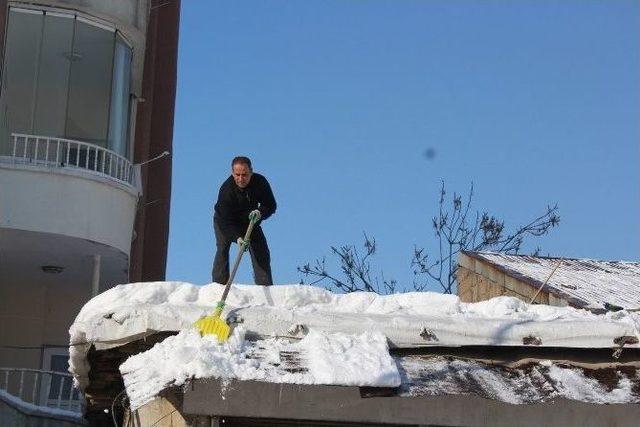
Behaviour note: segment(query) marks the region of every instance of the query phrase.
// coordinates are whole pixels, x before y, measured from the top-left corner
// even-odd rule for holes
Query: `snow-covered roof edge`
[[[429,346],[463,346],[467,345],[508,346],[594,347],[615,348],[615,340],[622,336],[639,337],[640,317],[623,312],[600,316],[573,308],[530,305],[509,296],[472,304],[461,303],[456,296],[424,292],[382,296],[370,293],[334,294],[322,288],[300,285],[284,285],[269,287],[233,285],[224,314],[231,323],[242,324],[249,336],[302,338],[309,329],[356,334],[374,330],[385,335],[391,346],[410,348]],[[210,313],[224,286],[217,284],[198,286],[181,282],[153,282],[120,285],[95,297],[84,306],[70,329],[70,369],[81,389],[87,386],[89,367],[86,356],[92,344],[98,349],[122,345],[160,331],[178,331],[190,328],[195,320]]]

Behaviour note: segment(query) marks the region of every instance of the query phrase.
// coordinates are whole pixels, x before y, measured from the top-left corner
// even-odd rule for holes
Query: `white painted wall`
[[[0,164],[0,228],[8,228],[39,232],[51,233],[88,240],[116,248],[129,256],[136,210],[137,195],[133,188],[84,172],[56,168],[4,165]]]

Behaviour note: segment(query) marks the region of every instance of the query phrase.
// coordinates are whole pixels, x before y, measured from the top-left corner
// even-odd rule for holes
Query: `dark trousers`
[[[250,239],[249,251],[253,268],[255,284],[268,286],[273,284],[270,262],[270,253],[265,236],[260,226],[255,226]],[[214,229],[216,241],[216,252],[213,265],[212,274],[212,281],[225,285],[229,278],[229,257],[230,247],[232,243],[236,243],[236,240],[231,240],[223,234],[218,224],[214,220]]]

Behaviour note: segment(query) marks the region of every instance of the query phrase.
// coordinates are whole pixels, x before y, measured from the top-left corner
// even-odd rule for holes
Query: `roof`
[[[410,355],[396,358],[403,380],[398,392],[400,396],[418,397],[448,395],[471,395],[512,404],[528,404],[545,402],[563,398],[591,403],[605,404],[620,403],[640,403],[640,378],[637,374],[637,363],[626,365],[614,365],[596,368],[596,366],[577,366],[566,361],[553,360],[535,360],[512,367],[476,360],[444,355]]]
[[[365,293],[335,294],[321,288],[299,285],[284,285],[268,287],[233,285],[223,314],[233,329],[230,339],[222,344],[210,336],[201,337],[192,327],[194,321],[210,312],[224,289],[218,284],[200,286],[179,282],[158,282],[122,285],[96,296],[84,307],[71,328],[70,369],[91,406],[113,401],[110,390],[104,389],[109,396],[99,391],[102,385],[123,381],[132,408],[140,407],[168,386],[184,384],[194,378],[328,386],[393,388],[396,397],[416,397],[437,389],[456,395],[472,390],[472,395],[509,402],[517,395],[520,403],[559,397],[592,402],[605,395],[608,403],[637,402],[639,376],[634,372],[640,358],[640,314],[625,311],[600,315],[569,307],[530,305],[518,299],[504,296],[477,303],[461,303],[458,297],[425,292],[388,295]],[[587,374],[565,366],[563,360],[576,360],[568,355],[572,351],[586,353],[603,352],[599,361],[615,365],[609,377],[618,379],[610,390],[593,382]],[[497,350],[509,355],[521,350],[518,360],[554,360],[534,369],[508,366],[504,369],[495,369]],[[623,345],[622,356],[630,355],[635,367],[627,372],[612,355]],[[563,380],[552,380],[553,373],[566,374],[572,384],[566,393],[557,391]],[[462,349],[487,348],[491,353],[478,356],[458,353]],[[561,348],[560,358],[540,353]],[[109,364],[106,377],[97,378],[106,370],[102,362]]]
[[[567,300],[571,304],[577,307],[603,311],[613,308],[635,309],[640,308],[640,262],[614,261],[604,261],[585,259],[542,257],[485,252],[469,252],[462,252],[472,258],[488,263],[509,276],[529,284],[534,287],[539,288],[548,280],[544,290],[559,298]],[[551,275],[553,271],[560,262],[558,269]]]
[[[190,378],[181,386],[173,381],[167,381],[158,389],[160,397],[176,391],[181,397],[172,401],[181,403],[175,409],[184,414],[263,419],[263,423],[253,422],[249,425],[289,425],[272,422],[275,417],[298,421],[290,425],[303,426],[332,425],[326,420],[334,420],[338,426],[346,422],[378,423],[443,425],[461,407],[468,408],[456,425],[511,425],[504,420],[522,419],[519,425],[541,425],[532,423],[550,412],[555,415],[543,425],[551,426],[579,425],[590,426],[605,425],[615,418],[620,426],[634,426],[640,413],[640,349],[625,349],[616,363],[611,363],[611,349],[507,348],[484,347],[405,349],[392,350],[391,355],[400,372],[402,382],[394,387],[339,386],[272,381],[277,377],[284,379],[293,375],[303,376],[313,369],[308,354],[287,344],[288,339],[280,338],[281,350],[277,358],[265,354],[265,341],[248,341],[242,356],[249,365],[262,365],[273,374],[250,380],[235,378],[209,376]],[[114,373],[124,360],[123,355],[139,345],[147,349],[155,342],[172,338],[162,334],[120,347],[94,352],[92,365],[101,367],[93,373],[92,384],[119,384],[111,390],[105,390],[86,399],[94,412],[110,408],[113,401],[118,399],[122,385],[105,372],[105,364],[110,365]],[[133,410],[137,389],[152,380],[140,376],[140,369],[124,374],[129,403]]]

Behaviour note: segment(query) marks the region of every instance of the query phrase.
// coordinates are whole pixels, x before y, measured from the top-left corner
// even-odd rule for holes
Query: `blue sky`
[[[295,267],[330,254],[330,245],[361,244],[364,231],[377,239],[378,251],[373,268],[404,285],[412,281],[410,261],[414,245],[433,247],[436,242],[429,222],[436,213],[441,179],[450,191],[466,192],[473,181],[475,188],[475,207],[502,216],[508,226],[517,226],[544,212],[547,205],[558,203],[562,225],[524,249],[540,246],[545,254],[588,258],[638,260],[640,253],[640,19],[640,3],[633,1],[544,0],[528,1],[437,1],[374,0],[272,1],[183,1],[181,10],[178,83],[174,135],[171,221],[167,279],[203,284],[208,282],[215,246],[210,217],[219,186],[229,174],[229,161],[236,155],[251,156],[255,170],[269,178],[278,202],[278,212],[263,225],[270,244],[275,283],[298,283],[301,277]],[[244,284],[253,281],[247,256],[235,280]],[[429,160],[424,154],[428,148],[436,154]]]

